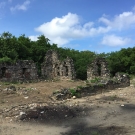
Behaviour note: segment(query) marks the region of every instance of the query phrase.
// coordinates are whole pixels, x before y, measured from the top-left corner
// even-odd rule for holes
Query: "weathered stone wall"
[[[4,63],[0,64],[0,80],[3,81],[23,81],[34,80],[38,78],[36,65],[35,64],[32,60],[25,60],[21,61],[17,61],[15,64],[8,63]]]
[[[67,57],[64,61],[61,62],[59,59],[59,57],[56,51],[50,50],[46,53],[45,61],[46,62],[42,63],[41,68],[41,73],[43,78],[48,79],[65,79],[63,78],[70,79],[75,79],[75,73],[73,61],[72,59]]]
[[[57,78],[62,79],[66,78],[67,79],[75,79],[75,72],[74,67],[73,60],[67,57],[64,61],[61,62],[57,53],[57,52],[50,50],[46,53],[45,61],[41,66],[41,73],[43,78],[46,79],[55,79]],[[25,81],[36,80],[38,79],[37,68],[35,64],[32,60],[20,60],[13,64],[14,63],[1,63],[0,66],[0,81],[20,81]]]
[[[104,59],[106,58],[97,58],[88,66],[87,71],[87,80],[89,80],[95,77],[110,77],[110,72],[108,68],[108,64],[106,60]]]

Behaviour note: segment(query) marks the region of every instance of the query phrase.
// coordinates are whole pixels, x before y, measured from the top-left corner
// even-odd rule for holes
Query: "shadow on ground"
[[[115,95],[111,96],[107,96],[100,98],[100,100],[109,101],[127,101],[125,100],[127,99],[118,97]]]
[[[79,124],[73,125],[69,131],[65,133],[61,133],[61,135],[126,135],[127,132],[125,128],[123,127],[113,126],[103,127],[99,125],[100,126],[95,126],[87,127],[89,126],[85,123],[83,123]]]
[[[23,121],[30,122],[34,121],[39,123],[42,124],[56,125],[58,126],[62,124],[60,123],[63,123],[74,120],[74,119],[78,119],[79,117],[79,119],[83,118],[87,116],[92,116],[92,114],[93,108],[85,107],[74,106],[72,107],[61,105],[59,106],[47,106],[36,108],[36,110],[30,110],[26,111],[26,115],[20,119]]]
[[[121,106],[121,110],[122,109],[126,111],[132,111],[130,112],[135,111],[135,104],[123,104],[125,105]]]
[[[27,112],[27,118],[25,118],[25,121],[28,122],[33,123],[33,119],[34,121],[34,122],[39,124],[46,125],[48,124],[54,126],[60,126],[64,128],[68,128],[68,131],[60,133],[60,135],[126,135],[127,131],[125,128],[126,127],[113,126],[115,125],[107,126],[99,125],[98,123],[94,123],[94,121],[89,123],[86,121],[86,117],[92,118],[91,117],[93,116],[93,112],[92,112],[94,108],[90,108],[86,107],[82,108],[78,107],[57,106],[49,106],[51,107],[46,106],[48,107],[37,108],[37,118],[32,118],[32,116],[33,112]]]

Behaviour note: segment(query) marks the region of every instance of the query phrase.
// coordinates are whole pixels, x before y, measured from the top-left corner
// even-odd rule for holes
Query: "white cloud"
[[[103,39],[101,43],[105,45],[112,46],[123,46],[131,42],[131,39],[127,38],[124,38],[119,36],[113,35],[107,35],[103,37]]]
[[[10,8],[10,9],[12,12],[16,10],[21,10],[26,11],[27,10],[30,3],[30,2],[31,1],[27,0],[22,4],[21,5],[19,4],[15,6]]]
[[[38,37],[39,36],[29,36],[29,40],[30,39],[33,41],[37,41]]]
[[[110,28],[108,27],[100,27],[94,28],[94,23],[92,22],[85,23],[84,25],[81,25],[80,19],[78,15],[76,14],[68,13],[68,14],[60,18],[56,17],[49,22],[45,23],[44,23],[35,29],[36,31],[41,33],[45,35],[48,38],[54,43],[56,43],[60,46],[61,46],[70,42],[71,40],[76,39],[82,38],[85,37],[95,36],[95,35],[108,32]]]
[[[55,43],[59,45],[60,46],[67,44],[72,40],[74,40],[82,38],[97,36],[99,35],[104,37],[102,43],[107,45],[114,46],[124,45],[128,43],[130,39],[116,36],[112,33],[114,32],[118,35],[119,34],[125,30],[130,30],[134,28],[135,28],[135,13],[133,10],[129,12],[124,12],[118,15],[117,15],[110,19],[107,18],[111,17],[104,14],[99,20],[98,24],[96,24],[93,22],[88,22],[84,24],[81,23],[80,17],[76,14],[68,13],[67,15],[63,16],[60,18],[56,17],[54,18],[50,21],[42,24],[36,28],[35,27],[35,31],[39,32],[44,35],[51,40],[52,43]],[[108,33],[112,35],[106,36],[104,36],[104,35]]]
[[[135,26],[135,13],[133,12],[123,12],[123,13],[118,15],[113,18],[115,19],[110,20],[105,17],[104,16],[99,19],[99,21],[104,23],[105,24],[109,27],[113,29],[120,30],[127,28],[128,28],[133,25]]]

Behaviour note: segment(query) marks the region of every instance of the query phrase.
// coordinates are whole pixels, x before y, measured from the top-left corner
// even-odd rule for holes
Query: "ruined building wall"
[[[17,61],[15,64],[7,63],[0,64],[0,80],[3,81],[21,81],[34,80],[38,78],[36,65],[35,64],[32,60],[24,60],[22,61]]]
[[[62,79],[75,79],[75,72],[74,67],[73,60],[67,57],[64,61],[61,62],[59,59],[58,53],[55,51],[49,50],[46,54],[45,60],[41,66],[41,74],[44,79],[53,79],[57,78]],[[13,64],[11,63],[4,63],[0,64],[0,81],[23,81],[23,82],[27,81],[34,80],[38,79],[37,68],[35,64],[32,60],[20,60],[22,61],[17,61],[17,62]]]
[[[58,53],[56,51],[50,50],[46,53],[45,60],[41,66],[41,73],[43,78],[48,79],[65,79],[63,78],[70,79],[75,79],[75,72],[74,67],[73,60],[67,57],[64,61],[61,62],[59,59]]]
[[[110,72],[108,68],[108,64],[106,60],[104,59],[106,58],[97,58],[88,66],[87,71],[87,80],[89,80],[95,77],[110,77]]]

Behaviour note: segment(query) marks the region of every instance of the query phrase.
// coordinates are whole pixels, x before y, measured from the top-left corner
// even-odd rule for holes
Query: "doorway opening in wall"
[[[23,68],[22,71],[22,76],[24,77],[26,73],[27,69],[28,68]]]
[[[66,76],[68,76],[68,67],[67,66],[65,67],[66,71]]]
[[[57,75],[60,76],[60,74],[61,73],[57,72]]]
[[[101,76],[101,64],[99,63],[98,62],[97,67],[98,76]]]
[[[58,64],[55,65],[56,76],[60,76],[60,68]]]
[[[57,69],[57,75],[60,76],[60,71],[59,73],[60,68],[58,66]]]
[[[6,67],[2,67],[1,69],[2,73],[2,77],[5,77],[7,68]]]

